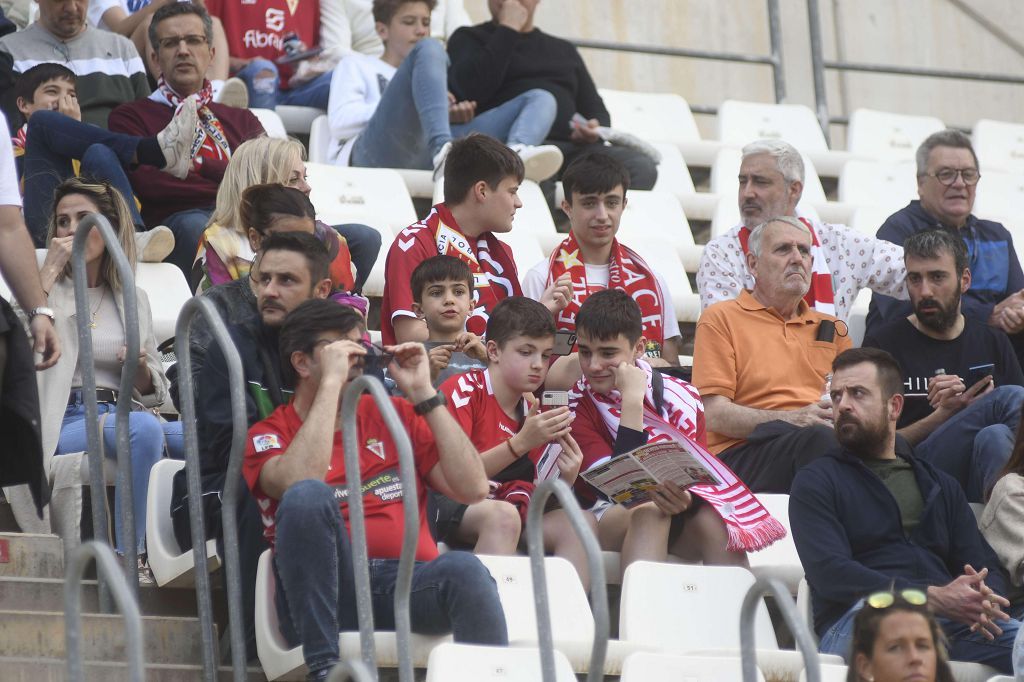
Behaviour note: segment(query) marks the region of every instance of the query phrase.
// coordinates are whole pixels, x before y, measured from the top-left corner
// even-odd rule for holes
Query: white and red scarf
[[[220,121],[208,105],[213,101],[212,85],[209,80],[205,80],[203,88],[191,97],[195,98],[197,103],[198,123],[196,134],[191,147],[191,156],[198,167],[204,159],[228,161],[231,156],[231,148]],[[157,91],[166,104],[177,109],[183,100],[166,82],[160,75]]]
[[[670,377],[664,377],[664,386],[662,410],[666,416],[658,412],[654,404],[651,367],[641,359],[636,364],[647,373],[647,392],[644,403],[644,429],[649,443],[674,440],[687,443],[689,450],[723,482],[719,486],[696,485],[689,488],[689,492],[702,498],[714,508],[726,524],[728,535],[728,551],[754,551],[762,549],[787,535],[784,526],[770,514],[741,480],[723,463],[688,434],[694,432],[699,407],[698,396],[689,386]],[[617,390],[607,394],[594,392],[584,376],[570,393],[570,407],[574,412],[579,399],[586,395],[592,401],[602,418],[613,440],[617,433],[621,417],[621,396]]]
[[[641,310],[643,322],[643,335],[647,342],[648,356],[660,357],[664,341],[663,310],[664,296],[658,280],[650,266],[636,252],[620,243],[617,239],[612,242],[609,263],[609,277],[608,288],[622,290],[637,302]],[[568,305],[559,313],[556,323],[558,329],[575,331],[575,319],[579,309],[589,292],[585,265],[580,256],[580,248],[571,230],[569,236],[552,252],[549,261],[548,287],[564,273],[569,272],[572,279],[573,295]]]
[[[821,243],[809,220],[799,216],[798,220],[808,228],[812,237],[812,244],[811,248],[812,264],[811,281],[809,289],[804,298],[810,308],[829,315],[835,316],[834,293],[832,278]],[[748,243],[751,230],[745,226],[740,229],[738,237],[745,258],[749,250]]]

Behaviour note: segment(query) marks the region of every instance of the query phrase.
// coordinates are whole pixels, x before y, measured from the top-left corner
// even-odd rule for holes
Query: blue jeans
[[[164,219],[164,224],[173,232],[175,240],[175,247],[164,261],[178,266],[184,274],[187,282],[192,283],[192,269],[197,254],[199,243],[206,228],[212,211],[211,207],[189,209],[172,214]]]
[[[312,107],[327,110],[329,95],[332,72],[323,73],[309,81],[285,90],[281,90],[277,64],[272,61],[262,58],[255,58],[234,75],[245,82],[249,93],[249,108],[273,109],[279,104]],[[263,71],[273,74],[270,76],[256,76]]]
[[[538,145],[545,139],[555,118],[557,106],[553,95],[545,90],[530,90],[476,117],[467,123],[454,125],[449,124],[449,107],[447,95],[447,56],[442,45],[434,39],[420,40],[402,63],[389,83],[372,117],[353,145],[351,160],[352,166],[432,169],[432,158],[446,142],[473,132],[485,133],[509,144]]]
[[[132,507],[134,512],[137,550],[141,553],[145,551],[146,502],[150,471],[153,465],[164,456],[165,444],[173,442],[172,451],[183,452],[181,422],[162,423],[155,415],[144,411],[136,411],[129,414],[129,443],[132,467]],[[66,408],[55,455],[86,451],[88,447],[85,419],[85,408],[80,400]],[[105,457],[116,460],[116,449],[115,404],[98,403],[99,415],[111,413],[105,422],[103,432]],[[117,549],[123,552],[125,545],[121,517],[121,490],[115,489],[115,532]]]
[[[284,636],[295,645],[302,644],[305,661],[311,673],[330,668],[339,659],[338,632],[358,630],[351,544],[333,489],[321,481],[303,480],[291,486],[282,497],[276,515],[276,544],[274,566],[277,587],[275,600]],[[449,552],[432,561],[415,564],[410,605],[412,631],[425,634],[452,633],[456,642],[496,645],[508,645],[506,623],[493,577],[474,555],[463,552]],[[371,559],[369,563],[375,630],[393,630],[395,625],[393,596],[398,565],[397,559]]]
[[[356,274],[354,283],[355,293],[360,291],[375,263],[381,247],[381,237],[380,232],[368,226],[360,224],[345,224],[332,227],[346,240],[349,249],[351,260],[356,269]]]
[[[39,110],[32,115],[28,124],[26,149],[23,164],[25,183],[25,220],[36,247],[44,248],[49,219],[53,211],[53,192],[63,180],[73,176],[72,159],[80,159],[80,176],[110,182],[123,196],[131,211],[134,224],[140,229],[144,229],[143,221],[136,208],[130,183],[124,169],[132,163],[140,138],[113,132],[75,120],[61,113],[49,110]]]
[[[998,623],[1004,634],[990,642],[980,633],[971,632],[969,626],[943,617],[935,617],[947,636],[950,660],[982,663],[993,667],[1006,674],[1011,673],[1011,655],[1020,627],[1020,621],[1012,618],[1008,621]],[[822,635],[819,647],[819,652],[842,656],[850,664],[854,618],[864,605],[864,600],[860,600]]]
[[[918,455],[954,477],[961,483],[970,502],[983,502],[985,492],[992,485],[1011,454],[1024,400],[1024,388],[1012,385],[998,387],[946,421],[915,448]]]

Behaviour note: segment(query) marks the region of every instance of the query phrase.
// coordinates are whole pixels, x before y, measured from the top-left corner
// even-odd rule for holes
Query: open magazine
[[[690,442],[666,441],[643,445],[629,452],[600,460],[585,471],[579,472],[582,478],[599,490],[613,502],[631,507],[650,501],[649,490],[669,480],[684,489],[697,485],[721,486],[721,481],[703,463],[695,449],[701,447]]]

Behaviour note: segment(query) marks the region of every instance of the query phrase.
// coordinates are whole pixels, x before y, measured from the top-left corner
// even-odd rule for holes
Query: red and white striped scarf
[[[832,278],[821,243],[810,221],[802,217],[796,218],[807,227],[812,237],[811,256],[812,256],[811,281],[810,286],[804,298],[810,308],[829,315],[835,316],[834,292]],[[739,231],[739,241],[745,257],[749,250],[748,243],[751,230],[744,226]]]
[[[769,513],[741,480],[723,463],[689,435],[697,421],[694,404],[699,407],[699,396],[690,386],[671,377],[664,377],[662,413],[658,412],[654,405],[651,367],[641,359],[635,363],[648,374],[647,391],[644,403],[644,427],[649,443],[673,440],[687,443],[689,451],[723,482],[719,486],[693,485],[688,491],[707,501],[725,521],[728,534],[728,551],[758,551],[787,535],[784,526]],[[593,401],[613,439],[617,433],[621,417],[621,396],[617,390],[604,394],[594,392],[584,376],[570,394],[570,408],[574,410],[579,399],[585,394]]]

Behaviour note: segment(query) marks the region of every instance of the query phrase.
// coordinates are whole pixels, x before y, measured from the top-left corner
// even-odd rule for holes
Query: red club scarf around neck
[[[617,239],[612,242],[609,263],[609,288],[623,291],[636,301],[641,310],[643,322],[643,334],[648,343],[648,351],[651,356],[659,356],[664,342],[663,311],[664,298],[659,282],[652,269],[636,252],[623,245]],[[572,232],[552,253],[549,262],[548,287],[565,272],[569,272],[573,282],[573,296],[567,306],[559,315],[555,325],[560,329],[575,331],[575,317],[587,294],[586,266],[580,255],[581,250]]]
[[[808,228],[812,237],[811,253],[812,257],[812,269],[810,286],[804,298],[809,307],[823,313],[835,316],[834,293],[832,278],[820,241],[810,221],[801,217],[797,219]],[[740,229],[738,237],[745,257],[749,250],[748,243],[751,230],[745,226]]]

